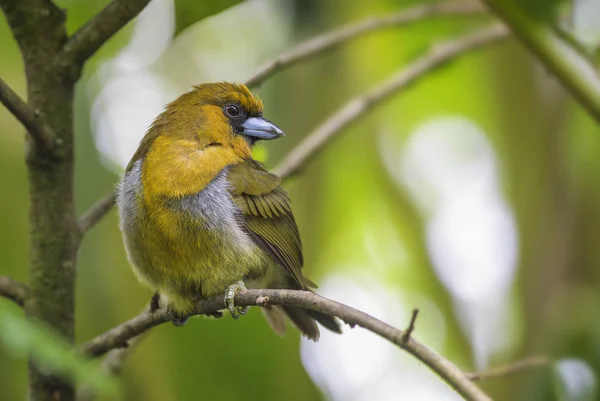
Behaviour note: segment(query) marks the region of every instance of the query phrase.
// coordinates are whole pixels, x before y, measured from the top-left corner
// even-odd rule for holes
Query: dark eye
[[[233,118],[238,117],[240,116],[241,112],[238,106],[234,105],[226,105],[224,109],[226,115]]]

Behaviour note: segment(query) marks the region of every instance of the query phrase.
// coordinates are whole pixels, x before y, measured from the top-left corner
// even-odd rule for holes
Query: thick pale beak
[[[243,135],[257,139],[264,140],[271,140],[279,137],[284,135],[283,131],[278,127],[274,124],[267,120],[262,118],[250,117],[242,124],[243,131],[242,132]]]

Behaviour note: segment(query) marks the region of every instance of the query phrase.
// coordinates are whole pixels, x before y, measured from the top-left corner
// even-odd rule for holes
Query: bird
[[[154,303],[160,297],[170,310],[175,325],[184,325],[199,299],[224,294],[224,302],[233,318],[246,313],[247,308],[234,306],[235,293],[248,288],[311,290],[317,286],[302,275],[303,255],[299,231],[292,212],[290,199],[277,175],[268,172],[264,165],[252,158],[252,148],[258,141],[275,139],[285,135],[281,129],[263,116],[263,102],[243,84],[226,82],[200,84],[169,104],[149,127],[129,163],[117,188],[117,202],[120,226],[127,255],[134,272],[140,282],[155,291]],[[261,309],[275,333],[282,335],[286,332],[285,314],[305,337],[317,341],[320,335],[316,322],[336,333],[342,333],[338,319],[326,314],[298,307],[270,305]]]

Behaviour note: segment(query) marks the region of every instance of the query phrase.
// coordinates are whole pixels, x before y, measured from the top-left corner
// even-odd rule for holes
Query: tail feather
[[[316,321],[329,330],[335,333],[342,334],[342,330],[339,321],[335,318],[320,312],[306,310]]]
[[[293,323],[301,332],[305,336],[310,339],[314,341],[318,341],[320,334],[319,329],[316,323],[314,318],[310,315],[308,311],[298,307],[282,306],[283,309]]]
[[[320,336],[319,328],[317,322],[332,332],[342,334],[340,323],[337,319],[326,314],[298,307],[286,306],[268,306],[262,309],[266,319],[271,327],[277,334],[281,335],[285,334],[285,324],[284,313],[288,316],[291,321],[300,331],[304,336],[312,340],[317,341]],[[277,283],[277,281],[272,282],[265,288],[288,288],[306,290],[310,291],[310,288],[315,288],[317,285],[305,277],[301,277],[303,282],[299,284],[295,282],[288,277]]]
[[[269,325],[274,332],[280,336],[284,336],[286,332],[285,319],[285,315],[282,309],[276,306],[266,306],[261,309]]]

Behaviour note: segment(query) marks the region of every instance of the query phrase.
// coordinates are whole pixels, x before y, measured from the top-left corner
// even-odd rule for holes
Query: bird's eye
[[[225,113],[228,117],[233,117],[231,118],[239,117],[241,113],[239,107],[235,105],[226,105],[224,109]]]

